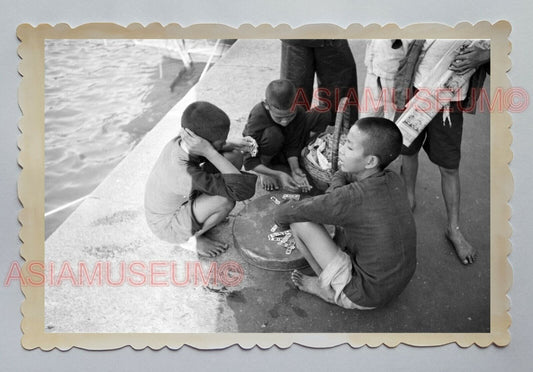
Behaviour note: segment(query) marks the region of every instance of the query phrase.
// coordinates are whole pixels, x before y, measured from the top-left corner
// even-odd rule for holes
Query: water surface
[[[49,214],[44,221],[46,238],[57,228],[79,203],[58,212],[53,211],[88,195],[135,146],[142,138],[186,93],[198,81],[215,41],[189,41],[191,49],[203,48],[203,55],[192,56],[194,62],[191,69],[176,84],[172,84],[185,64],[166,49],[155,45],[146,45],[134,40],[47,39],[45,43],[45,213]]]

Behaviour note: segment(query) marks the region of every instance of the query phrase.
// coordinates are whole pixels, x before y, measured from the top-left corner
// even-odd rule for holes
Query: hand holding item
[[[296,192],[299,190],[299,186],[297,182],[289,175],[283,172],[280,172],[278,176],[279,182],[281,183],[281,187],[290,191],[291,192]]]
[[[305,174],[301,169],[297,169],[293,171],[292,176],[294,180],[298,185],[302,192],[306,192],[310,191],[311,187]]]
[[[449,69],[460,74],[464,73],[471,69],[474,69],[485,63],[487,63],[490,59],[490,49],[485,48],[481,45],[475,42],[474,44],[466,48],[459,52],[450,66]]]
[[[234,149],[241,152],[242,153],[248,153],[253,157],[257,156],[258,148],[257,142],[251,136],[247,136],[245,137],[229,141],[228,142],[229,145]]]

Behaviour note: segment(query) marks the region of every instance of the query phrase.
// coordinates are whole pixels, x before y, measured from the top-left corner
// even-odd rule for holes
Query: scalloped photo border
[[[402,28],[392,24],[382,26],[375,24],[365,26],[356,24],[343,28],[330,24],[312,24],[293,29],[285,24],[274,27],[266,24],[255,26],[245,24],[237,28],[214,24],[201,24],[183,27],[177,24],[162,25],[158,23],[143,25],[135,23],[126,27],[109,23],[86,24],[73,28],[66,24],[32,26],[24,23],[17,28],[17,36],[21,42],[18,52],[21,59],[19,70],[22,77],[18,94],[18,99],[22,114],[19,124],[21,134],[18,141],[21,172],[18,183],[18,194],[23,208],[19,213],[21,248],[20,253],[26,262],[23,271],[30,261],[44,261],[44,39],[88,39],[107,38],[140,39],[146,38],[177,39],[243,39],[326,38],[347,39],[398,38],[413,39],[436,38],[461,39],[491,39],[491,97],[495,88],[510,89],[511,85],[506,73],[512,67],[509,56],[511,45],[508,39],[512,28],[506,20],[495,23],[481,22],[474,25],[465,22],[452,27],[441,24],[415,24]],[[513,189],[513,180],[508,164],[512,160],[511,143],[511,115],[505,112],[491,112],[490,161],[490,333],[211,333],[207,334],[135,333],[46,333],[44,324],[44,286],[21,286],[26,299],[22,305],[22,346],[27,349],[41,348],[46,351],[55,348],[65,350],[75,347],[94,350],[116,349],[129,345],[135,349],[167,347],[176,350],[186,345],[199,349],[218,349],[236,345],[246,349],[255,347],[269,348],[274,345],[286,349],[293,344],[319,348],[331,347],[347,343],[353,347],[386,345],[393,348],[401,343],[414,346],[433,346],[455,343],[462,347],[477,345],[483,347],[491,345],[504,346],[509,344],[511,319],[508,312],[510,305],[507,294],[512,282],[512,270],[507,258],[511,251],[510,238],[512,231],[509,222],[511,210],[508,205]]]

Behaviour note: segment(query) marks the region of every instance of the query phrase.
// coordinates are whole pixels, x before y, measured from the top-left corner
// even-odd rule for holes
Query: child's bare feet
[[[473,263],[476,257],[476,251],[464,237],[458,227],[454,229],[447,228],[446,236],[453,246],[455,250],[457,255],[463,264],[467,265]]]
[[[186,242],[182,244],[182,247],[192,250],[195,250],[199,256],[208,257],[215,257],[225,252],[229,248],[228,244],[217,241],[206,237],[207,236],[201,236],[193,237]]]
[[[196,248],[198,255],[208,257],[214,257],[219,255],[225,252],[228,248],[228,244],[224,243],[208,238],[205,236],[198,236],[197,239],[197,243]]]
[[[333,302],[333,291],[330,287],[330,290],[323,288],[319,285],[318,277],[305,275],[298,270],[294,270],[291,274],[291,279],[295,286],[300,290],[317,296],[328,302]]]
[[[263,175],[261,175],[260,178],[261,183],[263,188],[264,189],[268,191],[278,190],[279,189],[279,185],[277,179],[269,176]]]

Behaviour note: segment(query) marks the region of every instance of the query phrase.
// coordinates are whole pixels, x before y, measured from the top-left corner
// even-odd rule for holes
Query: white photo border
[[[20,253],[25,260],[24,271],[29,262],[44,261],[44,39],[74,39],[117,38],[128,39],[159,38],[163,39],[216,38],[238,39],[329,38],[359,39],[390,38],[422,39],[427,38],[468,39],[491,39],[491,96],[496,88],[509,89],[511,85],[506,73],[512,67],[509,56],[511,45],[508,39],[512,27],[505,20],[495,23],[481,22],[474,25],[465,22],[452,27],[436,23],[416,24],[401,28],[393,24],[382,26],[375,24],[364,26],[355,23],[344,29],[332,24],[312,24],[293,29],[285,24],[274,27],[266,24],[255,27],[248,24],[235,28],[214,24],[200,24],[184,27],[177,24],[162,25],[156,22],[145,26],[134,22],[126,27],[109,23],[92,23],[73,28],[66,24],[32,26],[27,24],[19,25],[17,35],[21,42],[18,53],[21,58],[19,69],[22,78],[18,94],[22,117],[19,123],[21,134],[19,138],[19,163],[22,169],[19,177],[18,192],[23,208],[19,215],[21,226],[20,237],[23,242]],[[21,286],[26,299],[22,306],[22,346],[27,349],[41,348],[46,351],[55,348],[65,350],[75,347],[94,350],[115,349],[129,345],[135,349],[166,347],[179,350],[184,344],[199,349],[222,349],[236,344],[246,349],[255,347],[269,348],[275,345],[281,348],[287,348],[294,344],[318,348],[325,348],[347,343],[353,347],[386,345],[393,348],[401,343],[414,346],[433,346],[455,343],[462,347],[476,345],[486,347],[492,344],[504,346],[509,344],[511,318],[508,312],[510,306],[507,294],[512,282],[512,270],[507,258],[511,250],[510,238],[512,231],[509,222],[511,210],[508,204],[513,192],[513,180],[508,164],[512,157],[511,147],[511,115],[507,111],[491,113],[491,139],[490,264],[491,295],[490,299],[491,333],[258,333],[174,334],[117,333],[95,334],[46,333],[44,325],[44,286]]]

